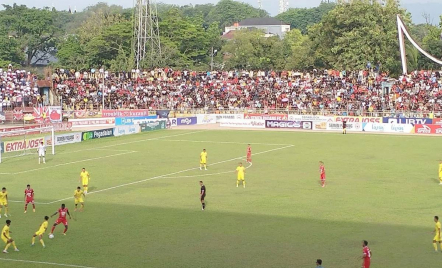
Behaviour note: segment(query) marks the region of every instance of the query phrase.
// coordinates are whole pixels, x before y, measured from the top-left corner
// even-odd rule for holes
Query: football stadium
[[[190,5],[186,2],[174,3],[139,0],[132,4],[88,3],[78,9],[72,6],[32,7],[35,3],[6,5],[0,10],[0,122],[0,189],[1,267],[67,267],[90,268],[163,267],[285,267],[394,268],[435,267],[442,261],[441,208],[439,201],[442,188],[442,59],[442,19],[425,15],[425,24],[415,17],[415,12],[406,1],[316,1],[315,7],[299,6],[287,1],[219,1]]]

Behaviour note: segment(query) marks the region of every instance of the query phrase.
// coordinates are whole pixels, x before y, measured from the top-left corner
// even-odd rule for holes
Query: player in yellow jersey
[[[1,234],[1,238],[2,240],[6,245],[3,251],[3,253],[8,253],[8,251],[7,251],[10,246],[13,245],[15,251],[19,251],[17,247],[16,246],[15,242],[10,235],[11,232],[10,229],[11,220],[6,220],[6,224],[3,228]]]
[[[77,211],[77,207],[80,202],[81,206],[81,207],[79,211],[83,211],[84,205],[84,199],[83,199],[85,196],[84,192],[82,191],[80,185],[74,192],[75,203],[75,207],[74,211]]]
[[[441,249],[442,252],[442,247],[441,227],[441,223],[439,221],[439,217],[437,216],[434,217],[435,227],[435,237],[433,239],[433,245],[436,252],[437,252],[437,243],[439,242]]]
[[[48,227],[48,223],[49,217],[47,216],[44,217],[45,220],[40,226],[38,231],[36,232],[35,233],[32,238],[32,242],[31,246],[34,246],[35,242],[35,237],[39,236],[39,240],[43,247],[44,248],[45,248],[45,244],[43,240],[43,235],[46,231]]]
[[[83,187],[84,194],[87,194],[88,190],[88,185],[90,180],[90,176],[89,172],[84,169],[86,168],[82,168],[82,170],[80,174],[80,183],[82,183]]]
[[[442,185],[442,159],[439,164],[439,175],[440,185]]]
[[[239,163],[239,165],[236,169],[237,177],[237,187],[238,187],[240,182],[242,182],[244,189],[246,184],[245,181],[245,167],[241,164],[243,163]]]
[[[203,150],[200,155],[200,170],[202,170],[203,166],[206,171],[207,169],[207,154],[206,149],[203,149]]]
[[[4,216],[7,217],[8,217],[8,192],[7,192],[5,187],[3,187],[0,193],[0,217],[1,219],[1,214],[3,206],[5,208],[5,212]]]

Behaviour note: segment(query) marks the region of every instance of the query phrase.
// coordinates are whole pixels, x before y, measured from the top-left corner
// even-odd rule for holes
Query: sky
[[[33,6],[40,8],[46,6],[50,7],[55,6],[56,9],[63,10],[73,9],[81,10],[88,6],[93,5],[99,2],[104,2],[111,4],[121,5],[124,7],[133,7],[133,0],[128,0],[124,1],[120,0],[104,0],[100,1],[86,0],[67,1],[47,0],[2,0],[2,4],[7,4],[12,5],[13,3],[22,4],[32,7]],[[429,13],[435,24],[439,22],[439,16],[442,15],[442,0],[401,0],[401,4],[411,12],[415,23],[421,23],[425,22],[422,16],[423,13]],[[156,0],[157,2],[161,2],[169,4],[183,5],[190,4],[196,4],[215,3],[219,0]],[[311,7],[318,6],[322,0],[289,0],[289,7]],[[277,15],[279,6],[274,4],[279,2],[279,0],[262,0],[263,9],[267,10],[272,15]],[[258,6],[258,0],[241,0],[256,7]]]

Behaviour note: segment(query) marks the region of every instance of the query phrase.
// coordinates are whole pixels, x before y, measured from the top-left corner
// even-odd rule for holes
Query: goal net
[[[42,128],[37,128],[21,130],[0,132],[0,163],[6,159],[10,158],[21,157],[28,155],[37,155],[37,149],[42,141],[46,147],[47,154],[50,153],[55,154],[55,143],[53,142],[54,138],[54,127],[40,127]]]

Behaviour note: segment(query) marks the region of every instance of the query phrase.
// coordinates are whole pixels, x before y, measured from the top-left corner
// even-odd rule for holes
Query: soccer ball
[[[49,238],[52,239],[54,238],[54,235],[53,234],[49,234]]]

